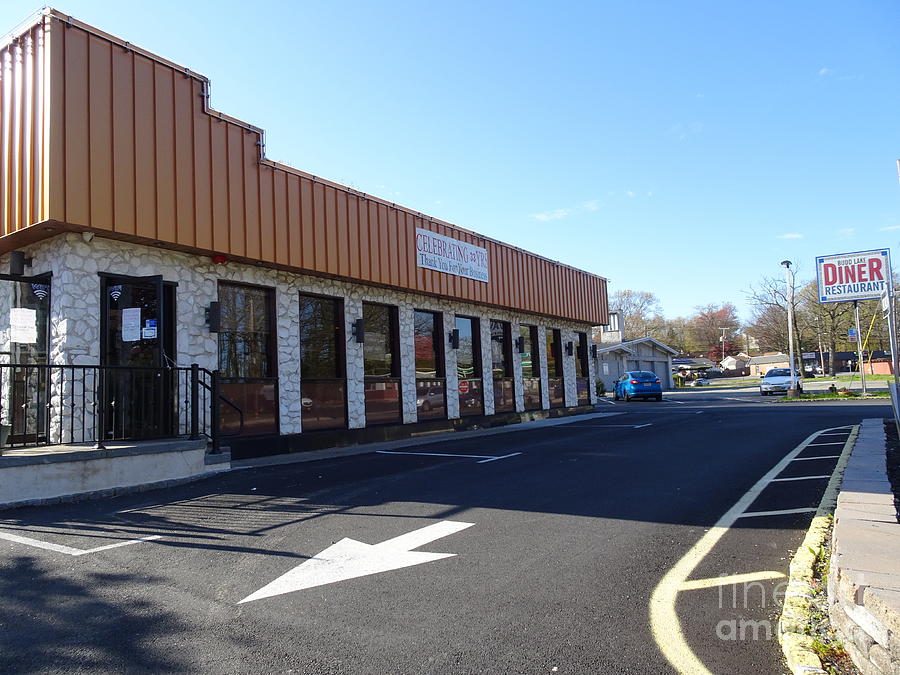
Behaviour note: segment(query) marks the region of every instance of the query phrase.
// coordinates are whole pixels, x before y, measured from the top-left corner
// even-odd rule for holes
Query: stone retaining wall
[[[897,520],[892,491],[886,473],[884,422],[880,419],[863,420],[858,439],[844,475],[836,509],[832,543],[832,554],[828,584],[829,614],[834,627],[855,664],[864,675],[900,675],[900,524]]]

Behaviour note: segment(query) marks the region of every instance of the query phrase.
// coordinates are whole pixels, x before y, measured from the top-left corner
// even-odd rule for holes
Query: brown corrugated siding
[[[591,323],[606,323],[607,313],[605,280],[300,172],[261,158],[262,135],[254,128],[203,107],[206,90],[202,78],[104,35],[93,35],[78,21],[68,27],[54,13],[0,53],[3,66],[0,88],[0,201],[4,234],[47,220],[205,253],[214,253],[319,274]],[[490,280],[488,284],[417,267],[415,251],[415,228],[427,229],[488,250]],[[36,44],[31,57],[23,57],[25,36]]]
[[[46,94],[51,66],[47,61],[48,56],[43,25],[31,27],[16,40],[0,50],[0,220],[0,234],[12,233],[46,217],[47,157],[45,118],[49,102]]]

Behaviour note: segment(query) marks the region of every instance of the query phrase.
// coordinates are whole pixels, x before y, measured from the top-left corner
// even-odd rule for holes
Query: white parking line
[[[788,477],[784,478],[776,478],[772,480],[772,482],[795,481],[803,480],[826,479],[830,478],[830,475],[818,475],[816,476]]]
[[[752,512],[745,512],[739,515],[738,518],[759,517],[783,515],[816,512],[818,507],[813,507],[811,508],[801,508],[777,510]]]
[[[155,535],[93,548],[87,550],[46,542],[39,540],[10,533],[0,532],[0,538],[13,542],[77,557],[93,553],[161,538],[161,535]]]
[[[663,400],[681,405],[685,405],[687,403],[680,401],[668,398],[664,398]]]
[[[830,442],[818,443],[810,444],[808,447],[826,446],[831,445],[843,445],[845,441],[841,441],[839,442]]]
[[[437,453],[406,451],[380,451],[375,454],[404,455],[435,456],[442,457],[471,458],[483,460],[476,463],[484,463],[516,456],[523,453],[517,452],[502,456],[491,456],[447,453]]]
[[[664,576],[652,593],[649,608],[652,633],[659,650],[676,671],[682,675],[712,675],[691,649],[685,640],[676,609],[677,596],[691,574],[760,494],[821,432],[815,432],[786,455],[731,507]],[[845,443],[844,454],[848,453],[854,436],[852,432]],[[821,431],[833,431],[838,428],[825,429]]]
[[[840,457],[840,455],[835,455],[833,456],[828,456],[806,457],[799,457],[791,461],[808,461],[828,459],[836,459]]]

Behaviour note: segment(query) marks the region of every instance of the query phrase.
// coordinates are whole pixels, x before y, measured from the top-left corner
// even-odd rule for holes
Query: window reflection
[[[455,327],[459,332],[459,348],[457,352],[457,372],[459,380],[458,385],[460,416],[468,415],[483,414],[484,410],[483,385],[481,377],[481,356],[480,325],[478,319],[458,316],[455,319]]]
[[[273,317],[274,301],[272,289],[220,282],[218,291],[221,313],[221,324],[218,336],[219,354],[219,367],[222,377],[222,395],[243,412],[244,435],[278,434],[278,392],[274,346]],[[220,402],[220,410],[223,433],[237,433],[240,427],[240,417],[230,405]]]
[[[508,322],[491,320],[490,324],[491,340],[492,370],[495,412],[510,412],[515,410],[515,402],[512,369],[511,327]]]
[[[538,342],[538,332],[536,326],[520,325],[520,338],[523,342],[523,351],[521,355],[521,365],[523,381],[524,406],[526,410],[533,410],[542,408],[540,366],[536,346]]]
[[[398,320],[396,307],[363,302],[364,336],[364,366],[365,378],[364,393],[367,424],[394,423],[402,421],[399,370],[398,345]]]
[[[421,420],[446,418],[446,401],[443,350],[443,333],[441,317],[438,313],[415,310],[414,315],[414,340],[416,375],[416,390],[417,418]]]
[[[301,392],[301,406],[302,426],[305,431],[346,427],[346,385],[344,373],[344,351],[343,308],[341,300],[301,294],[299,315]]]
[[[546,354],[548,370],[548,384],[549,402],[551,408],[564,406],[565,402],[561,337],[559,329],[547,329],[546,334]]]

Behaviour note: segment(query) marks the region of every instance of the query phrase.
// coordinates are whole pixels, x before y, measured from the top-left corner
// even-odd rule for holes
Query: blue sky
[[[626,288],[656,292],[667,317],[690,314],[697,305],[732,301],[748,318],[745,291],[762,276],[781,276],[780,260],[793,259],[802,278],[815,276],[814,256],[889,246],[900,261],[900,190],[895,163],[900,153],[900,4],[892,0],[844,2],[465,2],[167,2],[140,3],[62,0],[56,8],[210,77],[213,107],[267,129],[268,157],[609,278],[611,291]],[[10,0],[0,5],[0,31],[9,30],[39,5]]]

